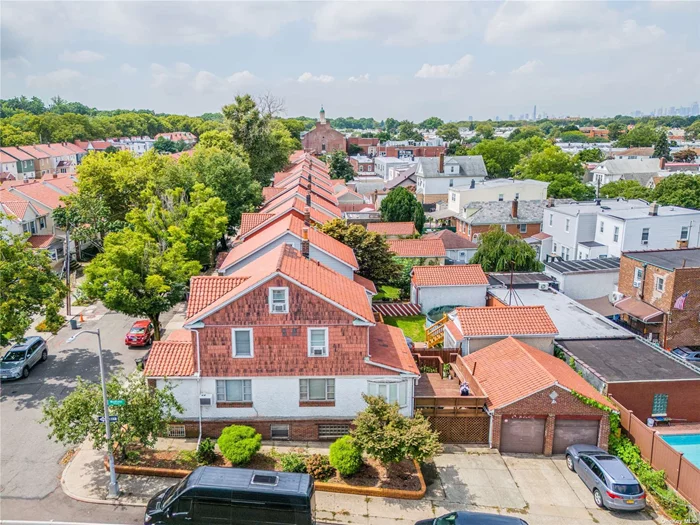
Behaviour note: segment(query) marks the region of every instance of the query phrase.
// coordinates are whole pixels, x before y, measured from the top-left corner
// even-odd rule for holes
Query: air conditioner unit
[[[287,312],[287,308],[286,304],[273,304],[273,313],[285,313]]]
[[[325,356],[326,354],[326,347],[324,346],[313,346],[315,347],[311,347],[311,355],[314,356]]]
[[[213,402],[213,398],[212,394],[202,393],[199,398],[199,402],[200,406],[212,406]]]
[[[618,291],[613,291],[609,296],[609,301],[614,304],[618,301],[622,300],[624,298],[624,294]]]
[[[642,240],[642,245],[648,245],[649,243],[649,241],[647,240]]]
[[[542,281],[538,281],[538,290],[539,290],[543,291],[548,289],[549,287],[549,283],[547,282]]]
[[[634,280],[633,283],[633,287],[638,288],[640,287],[641,283],[642,282],[638,280]]]

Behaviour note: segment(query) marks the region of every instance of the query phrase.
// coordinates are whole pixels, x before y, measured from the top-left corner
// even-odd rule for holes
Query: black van
[[[233,468],[199,467],[176,484],[153,497],[148,503],[144,520],[145,525],[185,524],[190,525],[279,525],[315,525],[315,504],[313,479],[307,474],[290,473]]]

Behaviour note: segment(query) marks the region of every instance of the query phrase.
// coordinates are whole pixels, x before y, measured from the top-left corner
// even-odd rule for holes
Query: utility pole
[[[71,315],[71,293],[70,270],[71,259],[70,240],[70,225],[71,224],[67,223],[66,228],[66,248],[65,267],[66,283],[67,287],[66,304],[66,314],[69,318]]]

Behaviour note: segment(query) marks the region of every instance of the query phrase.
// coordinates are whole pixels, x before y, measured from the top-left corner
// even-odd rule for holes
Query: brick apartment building
[[[630,328],[651,341],[657,341],[663,347],[669,349],[686,345],[697,345],[700,340],[700,248],[690,249],[662,250],[624,253],[621,258],[618,290],[627,297],[614,304],[622,311],[621,318]]]
[[[357,155],[348,157],[349,162],[356,174],[360,176],[374,176],[374,161],[373,157],[362,155]]]
[[[347,151],[347,141],[344,135],[332,128],[331,124],[325,119],[325,111],[322,106],[319,115],[319,119],[316,124],[316,126],[302,137],[302,145],[305,151],[318,155],[326,154],[338,150],[345,152]]]
[[[348,148],[349,150],[351,145],[356,146],[361,151],[359,151],[362,155],[371,156],[376,156],[378,152],[379,140],[378,138],[351,137],[347,139]]]
[[[429,157],[438,157],[446,151],[446,146],[426,146],[404,145],[399,146],[387,145],[379,145],[377,148],[378,155],[387,157],[406,158]]]

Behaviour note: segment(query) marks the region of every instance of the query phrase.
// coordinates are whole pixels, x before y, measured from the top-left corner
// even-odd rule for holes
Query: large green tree
[[[102,197],[79,193],[61,197],[64,205],[54,209],[52,215],[55,225],[62,229],[69,229],[71,239],[82,243],[89,242],[101,251],[103,236],[112,231],[117,231],[123,228],[125,224],[123,221],[116,221],[110,220],[110,208]]]
[[[475,130],[477,135],[484,139],[492,139],[494,136],[494,129],[492,125],[488,123],[481,123],[476,126]]]
[[[538,176],[548,174],[570,174],[577,177],[582,177],[584,170],[583,166],[573,158],[559,148],[554,146],[550,146],[523,159],[520,163],[516,165],[513,171],[518,178],[527,179],[536,179]]]
[[[403,187],[397,187],[389,192],[389,193],[381,202],[380,207],[381,217],[384,222],[413,222],[418,232],[422,232],[425,221],[425,216],[423,206],[419,203],[414,194]]]
[[[690,148],[686,148],[686,149],[678,151],[673,153],[673,159],[675,162],[694,163],[698,156],[694,149]]]
[[[700,209],[700,175],[692,175],[679,173],[665,177],[659,182],[653,192],[652,199],[663,205],[671,205],[695,209]]]
[[[611,182],[602,186],[599,191],[599,196],[606,198],[614,198],[621,197],[627,199],[639,199],[650,200],[653,191],[643,186],[637,180],[618,180],[620,181]]]
[[[489,177],[494,178],[510,177],[512,170],[519,161],[521,157],[521,153],[516,144],[499,137],[491,140],[483,140],[467,151],[467,155],[482,155]]]
[[[625,134],[620,136],[615,146],[628,148],[633,147],[647,147],[652,146],[658,141],[658,134],[652,125],[638,125]]]
[[[398,140],[403,140],[420,141],[424,140],[422,134],[417,131],[414,123],[405,119],[404,121],[401,121],[398,127]]]
[[[390,283],[398,277],[401,268],[395,260],[384,237],[375,232],[369,232],[363,226],[356,224],[349,224],[341,219],[335,219],[326,223],[321,227],[321,231],[352,248],[358,261],[360,275],[380,284]]]
[[[437,135],[445,141],[449,143],[452,142],[458,142],[461,140],[461,136],[459,132],[459,128],[456,124],[452,123],[448,123],[440,126],[437,130]]]
[[[654,145],[654,151],[652,156],[655,158],[664,158],[670,161],[671,157],[670,147],[667,134],[663,129],[658,133],[658,137]]]
[[[81,287],[89,298],[99,299],[110,309],[135,317],[146,317],[153,322],[155,329],[155,339],[159,340],[161,334],[159,316],[184,299],[186,289],[190,278],[198,273],[201,267],[199,262],[187,258],[188,249],[186,244],[179,240],[168,246],[164,246],[147,234],[127,229],[120,232],[110,233],[104,240],[104,252],[99,254],[85,268],[86,281]]]
[[[607,127],[609,133],[608,135],[610,140],[618,140],[622,133],[624,127],[621,123],[612,121],[614,122],[609,123]]]
[[[581,162],[586,162],[597,163],[605,161],[605,154],[598,148],[592,148],[590,149],[585,149],[576,154],[574,158]]]
[[[349,161],[345,152],[338,150],[334,151],[326,157],[326,161],[329,167],[329,173],[332,179],[344,179],[346,182],[354,179],[355,173]]]
[[[418,126],[421,129],[425,129],[434,130],[440,128],[444,123],[442,119],[433,116],[428,118],[421,122]]]
[[[482,235],[478,249],[470,261],[473,264],[480,264],[486,272],[521,271],[540,271],[542,264],[538,261],[536,251],[527,243],[521,239],[504,231],[499,226],[493,226],[489,231]]]
[[[27,242],[28,234],[17,235],[10,232],[0,224],[0,346],[12,341],[21,341],[36,316],[56,317],[67,289],[57,274],[52,271],[50,259],[46,252],[36,250]],[[0,221],[4,220],[6,216],[0,215]]]

